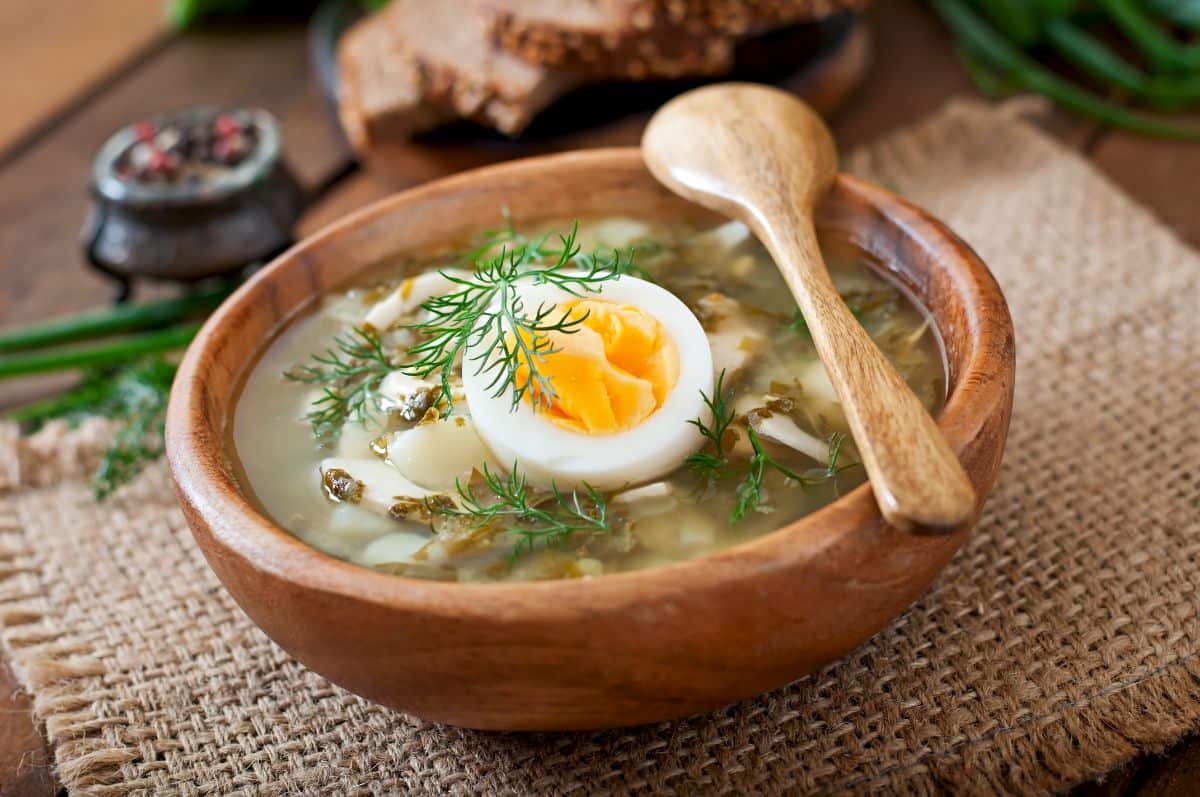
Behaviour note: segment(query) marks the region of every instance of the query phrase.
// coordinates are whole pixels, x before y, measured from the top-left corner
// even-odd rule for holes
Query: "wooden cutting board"
[[[706,81],[667,81],[648,83],[613,83],[586,88],[563,98],[542,113],[521,137],[512,140],[477,125],[460,123],[414,139],[380,143],[358,154],[362,164],[378,182],[397,189],[471,168],[515,158],[583,148],[636,145],[650,113],[671,97]],[[870,66],[873,47],[870,31],[860,17],[847,14],[813,25],[798,27],[756,39],[751,46],[739,49],[738,68],[727,79],[771,82],[795,92],[823,115],[832,114],[863,80]],[[314,50],[314,56],[319,62],[322,56]]]

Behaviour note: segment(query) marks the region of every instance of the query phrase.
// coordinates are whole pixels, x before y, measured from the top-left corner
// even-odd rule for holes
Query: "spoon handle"
[[[790,212],[787,224],[760,230],[760,235],[778,265],[806,321],[815,346],[839,398],[883,516],[894,528],[938,533],[955,531],[973,516],[976,498],[971,482],[931,416],[849,310],[828,275],[811,221],[803,214]]]

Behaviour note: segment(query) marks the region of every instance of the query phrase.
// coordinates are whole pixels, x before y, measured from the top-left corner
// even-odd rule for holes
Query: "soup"
[[[494,581],[586,577],[658,565],[712,553],[771,531],[815,510],[866,480],[841,407],[788,290],[766,251],[740,222],[709,225],[598,218],[521,231],[507,224],[461,247],[385,265],[285,330],[266,350],[245,383],[236,412],[232,439],[247,491],[277,523],[324,552],[385,572],[439,580]],[[945,375],[940,340],[925,313],[846,242],[824,241],[833,280],[853,313],[931,413],[944,401]]]

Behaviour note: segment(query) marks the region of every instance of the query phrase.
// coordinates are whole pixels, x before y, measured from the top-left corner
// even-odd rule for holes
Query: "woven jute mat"
[[[68,432],[56,426],[22,442],[10,428],[0,433],[0,609],[4,643],[44,722],[62,781],[73,792],[103,795],[530,793],[771,793],[782,792],[1045,793],[1097,776],[1132,755],[1161,747],[1200,722],[1200,259],[1077,157],[1045,138],[1010,110],[955,104],[923,124],[849,158],[850,169],[893,188],[947,220],[990,264],[1010,300],[1019,342],[1016,402],[1004,469],[979,528],[928,594],[874,639],[817,675],[713,714],[630,730],[580,734],[485,734],[431,724],[364,702],[289,659],[247,620],[216,581],[190,538],[161,465],[99,507],[85,484],[103,423]]]

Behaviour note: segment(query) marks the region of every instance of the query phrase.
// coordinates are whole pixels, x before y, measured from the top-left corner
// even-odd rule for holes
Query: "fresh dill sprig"
[[[112,368],[90,372],[78,386],[52,399],[15,410],[9,415],[34,430],[55,417],[74,424],[87,417],[96,416],[108,418],[118,424],[113,440],[104,453],[91,483],[98,500],[105,498],[130,481],[163,452],[163,430],[169,391],[178,366],[162,356],[141,359]]]
[[[455,267],[473,270],[478,262],[491,259],[503,247],[511,248],[529,244],[530,240],[517,230],[507,207],[501,209],[502,226],[483,230],[474,248],[454,254],[452,259]]]
[[[371,330],[355,327],[348,333],[334,338],[334,345],[323,353],[312,356],[311,363],[295,367],[285,373],[286,379],[307,384],[316,384],[323,387],[323,395],[314,402],[306,418],[312,425],[315,435],[320,438],[336,438],[347,421],[362,422],[375,399],[375,393],[384,376],[396,367],[386,352],[378,334]]]
[[[490,375],[488,389],[495,398],[510,393],[514,408],[529,394],[535,409],[550,407],[555,395],[550,378],[539,370],[544,358],[556,352],[549,333],[576,333],[587,315],[573,315],[570,311],[556,312],[555,305],[542,303],[536,308],[527,308],[517,289],[517,282],[527,279],[536,285],[551,284],[575,296],[599,292],[605,282],[616,280],[632,269],[632,249],[625,258],[618,250],[601,250],[583,256],[576,242],[577,222],[569,234],[558,236],[560,244],[557,248],[548,247],[549,234],[534,240],[521,239],[512,229],[502,234],[501,251],[489,259],[476,261],[473,274],[464,278],[445,271],[441,274],[458,289],[430,299],[421,305],[428,318],[408,326],[422,335],[423,339],[408,349],[411,360],[398,366],[405,373],[418,378],[439,377],[444,412],[449,414],[453,403],[451,380],[457,360],[469,349],[475,350],[468,359],[476,374]],[[490,245],[475,251],[482,256],[497,244],[495,239]]]
[[[761,492],[767,468],[773,469],[805,489],[821,484],[854,465],[838,465],[845,436],[836,432],[829,440],[829,451],[825,467],[811,470],[802,475],[781,464],[765,451],[753,426],[747,426],[747,435],[753,451],[748,471],[736,488],[735,503],[730,519],[731,525],[737,524],[748,512],[758,510],[763,504]]]
[[[474,519],[477,527],[503,520],[512,524],[503,531],[516,537],[517,541],[510,555],[510,564],[526,553],[562,544],[575,533],[583,531],[595,533],[608,531],[608,504],[603,494],[584,481],[582,494],[577,488],[565,494],[552,482],[550,495],[540,497],[531,493],[525,476],[515,462],[512,469],[507,475],[496,473],[484,464],[481,473],[489,496],[478,495],[472,485],[458,481],[456,487],[461,507],[448,503],[427,501],[430,512],[446,516]]]
[[[576,243],[577,222],[568,235],[558,235],[559,246],[549,244],[550,233],[531,240],[517,231],[506,211],[503,226],[485,232],[476,248],[455,256],[454,263],[474,270],[468,278],[440,272],[457,289],[421,304],[428,318],[408,326],[423,337],[407,351],[410,362],[394,362],[376,331],[358,327],[334,339],[333,346],[284,374],[292,381],[323,386],[323,392],[306,416],[318,438],[336,438],[346,422],[362,422],[374,404],[379,383],[393,369],[424,379],[436,373],[441,381],[438,402],[447,416],[453,408],[451,377],[460,357],[468,348],[483,347],[469,358],[478,374],[491,374],[489,388],[496,397],[511,391],[514,406],[528,394],[536,408],[549,406],[555,396],[550,380],[538,367],[545,357],[555,352],[549,332],[575,333],[586,318],[586,314],[558,313],[552,304],[527,309],[514,284],[525,278],[536,284],[551,284],[575,296],[601,291],[602,283],[639,272],[634,263],[634,247],[625,252],[603,249],[584,254]]]
[[[694,453],[685,459],[685,465],[697,475],[711,481],[721,478],[728,463],[725,447],[725,433],[734,418],[734,411],[728,404],[729,397],[724,388],[725,372],[724,368],[716,379],[712,396],[701,392],[702,399],[712,413],[712,425],[708,426],[698,418],[689,420],[715,448],[715,454],[703,451]]]
[[[118,384],[120,408],[109,417],[118,417],[122,422],[111,445],[107,448],[93,478],[93,488],[98,500],[102,500],[130,481],[164,452],[163,435],[170,385],[176,369],[173,364],[162,362],[152,363],[146,367],[128,370]]]

